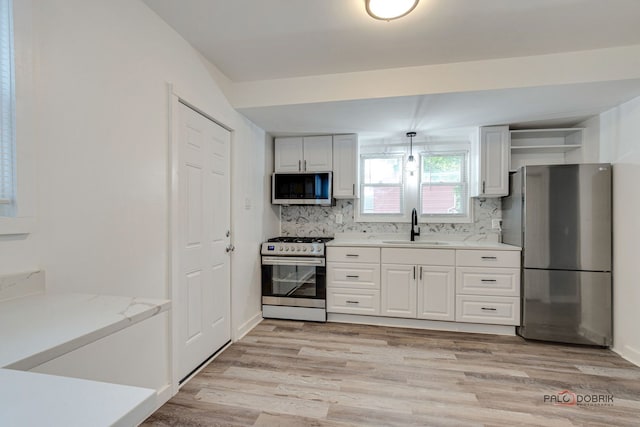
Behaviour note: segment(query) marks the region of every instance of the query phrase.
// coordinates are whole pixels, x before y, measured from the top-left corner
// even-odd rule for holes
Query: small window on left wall
[[[16,188],[15,106],[15,76],[12,7],[12,0],[0,0],[0,216],[15,216]]]

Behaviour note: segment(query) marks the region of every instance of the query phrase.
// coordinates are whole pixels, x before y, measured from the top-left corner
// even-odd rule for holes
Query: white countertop
[[[22,371],[27,370],[170,309],[170,300],[71,293],[43,292],[0,301],[0,368],[12,368],[0,370],[0,424],[11,426],[130,426],[139,424],[156,409],[156,390]]]
[[[89,294],[45,292],[0,302],[0,367],[23,370],[28,370],[43,363],[167,310],[170,305],[170,300],[162,300]]]
[[[339,236],[337,234],[335,239],[325,244],[329,247],[373,247],[396,248],[418,248],[441,249],[462,249],[520,251],[520,247],[487,240],[465,240],[457,239],[447,236],[425,236],[421,238],[417,238],[415,242],[410,242],[408,236],[402,235],[368,235],[361,233],[362,234]]]
[[[139,425],[156,407],[156,391],[151,389],[120,385],[6,369],[0,369],[0,423],[4,426],[62,426],[66,427],[103,426],[129,426]]]

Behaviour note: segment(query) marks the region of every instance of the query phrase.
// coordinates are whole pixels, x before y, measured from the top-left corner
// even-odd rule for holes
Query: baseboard
[[[633,348],[633,347],[627,345],[621,350],[613,347],[613,351],[621,356],[621,357],[635,365],[640,367],[640,351]]]
[[[157,391],[157,403],[156,410],[158,409],[172,397],[172,388],[170,384],[166,384],[158,390]]]
[[[464,323],[441,321],[384,317],[331,313],[327,313],[328,318],[327,321],[331,322],[346,323],[363,324],[421,329],[475,333],[515,336],[515,327],[513,326],[482,324]]]
[[[256,313],[256,314],[244,323],[236,330],[232,339],[234,342],[238,341],[244,337],[248,333],[260,323],[261,323],[263,319],[261,310]]]

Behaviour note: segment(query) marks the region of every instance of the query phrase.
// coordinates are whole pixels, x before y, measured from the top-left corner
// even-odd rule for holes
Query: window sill
[[[34,229],[35,225],[35,219],[30,217],[0,217],[0,236],[13,235],[23,235],[32,233]]]

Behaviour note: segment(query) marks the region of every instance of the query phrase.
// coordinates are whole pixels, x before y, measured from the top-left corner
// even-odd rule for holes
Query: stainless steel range
[[[263,317],[270,318],[305,320],[326,322],[326,276],[325,243],[333,238],[322,238],[278,237],[269,240],[262,244],[261,252],[262,258],[262,301]]]

